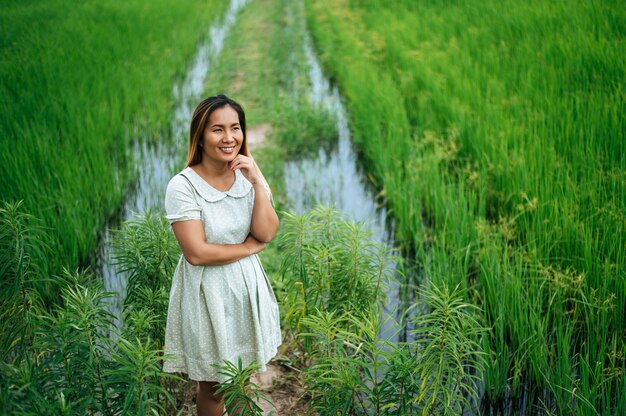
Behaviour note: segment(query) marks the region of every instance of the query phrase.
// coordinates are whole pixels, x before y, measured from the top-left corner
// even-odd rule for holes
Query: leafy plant
[[[162,355],[155,347],[155,343],[150,339],[143,341],[138,337],[132,342],[122,338],[118,338],[115,343],[116,349],[111,358],[115,365],[106,371],[107,384],[116,394],[112,396],[111,401],[116,413],[127,415],[141,415],[166,414],[166,401],[174,406],[174,400],[161,382],[166,379],[181,380],[178,376],[163,372],[161,367],[162,363]]]
[[[417,327],[414,331],[417,337],[414,343],[419,359],[417,375],[421,381],[419,393],[413,401],[422,407],[424,414],[432,414],[459,415],[465,409],[470,408],[479,397],[477,385],[482,376],[485,360],[479,340],[487,333],[477,318],[477,307],[464,301],[463,293],[458,287],[451,292],[445,285],[441,288],[431,286],[422,291],[422,300],[431,311],[415,318]]]
[[[27,316],[32,305],[55,299],[50,290],[51,284],[50,279],[44,279],[44,272],[39,263],[50,252],[45,243],[45,231],[35,217],[25,212],[22,201],[11,203],[2,200],[0,211],[0,299],[2,306],[0,313],[0,356],[3,360],[21,360],[32,335],[33,328],[29,323]]]
[[[306,326],[312,331],[300,335],[314,337],[316,346],[312,354],[311,365],[305,368],[312,406],[321,415],[351,414],[366,415],[389,415],[434,414],[457,415],[472,407],[478,399],[477,382],[481,376],[485,361],[478,341],[486,332],[475,316],[475,308],[466,304],[459,289],[452,292],[445,288],[424,290],[423,298],[430,312],[415,318],[418,327],[416,340],[409,343],[393,343],[378,336],[386,322],[380,318],[380,311],[374,308],[367,312],[337,314],[328,312],[306,317]]]
[[[348,312],[368,310],[372,305],[385,300],[386,294],[382,289],[384,284],[393,277],[393,271],[390,266],[395,258],[388,247],[370,240],[370,233],[364,230],[362,224],[356,224],[346,221],[345,216],[332,207],[321,205],[302,215],[284,213],[283,230],[279,238],[282,252],[281,269],[287,290],[287,303],[286,319],[292,329],[300,330],[303,318],[325,312]]]
[[[29,251],[39,240],[29,237],[30,228],[16,226],[22,221],[36,221],[21,214],[18,206],[1,211],[0,234],[14,236],[12,240],[3,240],[0,249],[5,261],[12,261],[13,266],[4,264],[5,270],[13,270],[5,276],[21,280],[16,292],[4,299],[1,320],[3,329],[14,331],[2,334],[4,359],[0,365],[0,414],[23,415],[53,414],[144,415],[174,411],[175,403],[164,385],[181,379],[161,371],[162,353],[160,349],[167,305],[168,274],[167,267],[173,268],[169,251],[164,218],[146,215],[147,221],[138,220],[129,224],[119,234],[132,236],[127,241],[121,236],[117,246],[122,253],[133,253],[123,259],[139,258],[140,265],[134,271],[134,294],[127,303],[127,326],[121,330],[115,327],[108,300],[114,294],[103,291],[102,278],[87,271],[63,271],[62,275],[46,279],[58,293],[58,304],[46,305],[39,296],[34,283],[43,279],[39,268],[30,259]],[[147,279],[160,278],[160,285],[146,288]],[[151,243],[153,247],[154,259],[149,255]],[[138,238],[145,238],[144,245],[140,244]]]
[[[163,344],[164,334],[171,281],[175,267],[180,258],[180,249],[167,220],[163,215],[148,211],[143,215],[125,222],[120,229],[115,231],[113,242],[113,251],[114,261],[121,278],[127,278],[127,295],[124,301],[124,332],[134,337],[149,338],[159,347]]]
[[[250,380],[252,375],[261,368],[260,364],[253,362],[244,367],[240,356],[236,364],[226,360],[223,365],[216,367],[219,369],[218,373],[227,377],[226,381],[219,383],[218,394],[223,394],[225,408],[230,413],[243,416],[252,416],[263,415],[263,409],[256,403],[260,400],[268,401],[264,394],[260,391],[259,386],[254,383]]]
[[[482,375],[485,362],[481,344],[486,331],[479,320],[479,309],[464,301],[464,292],[458,288],[451,292],[444,283],[441,288],[433,285],[423,287],[420,303],[427,312],[414,318],[416,340],[409,343],[393,343],[381,337],[385,328],[394,325],[391,316],[383,317],[378,299],[384,300],[384,292],[389,282],[391,248],[369,242],[368,235],[359,226],[348,222],[332,208],[320,206],[300,216],[287,214],[281,239],[283,261],[282,266],[288,294],[292,328],[305,343],[300,346],[310,359],[304,369],[311,408],[321,415],[361,415],[460,414],[478,401],[477,381]]]

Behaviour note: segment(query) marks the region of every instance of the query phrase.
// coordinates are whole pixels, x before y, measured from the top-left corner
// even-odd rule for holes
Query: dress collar
[[[230,189],[224,192],[217,190],[209,184],[197,173],[190,167],[186,167],[180,174],[187,178],[198,193],[201,196],[208,202],[216,202],[228,196],[236,198],[240,198],[245,196],[252,190],[252,185],[242,174],[239,169],[235,170],[235,180]]]

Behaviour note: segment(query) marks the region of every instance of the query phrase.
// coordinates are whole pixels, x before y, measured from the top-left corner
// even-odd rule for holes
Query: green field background
[[[488,362],[480,384],[487,403],[531,396],[532,405],[563,413],[621,415],[626,409],[626,175],[626,96],[626,9],[621,1],[403,0],[304,0],[306,21],[325,71],[338,86],[346,103],[355,144],[372,181],[386,200],[407,265],[420,271],[411,283],[418,287],[462,287],[466,302],[476,306],[488,335],[479,340]],[[27,225],[44,227],[47,249],[15,254],[16,265],[24,258],[38,267],[37,277],[58,275],[64,267],[74,269],[90,262],[105,222],[118,211],[134,178],[132,147],[137,139],[170,140],[174,84],[182,76],[200,40],[207,36],[208,25],[225,12],[227,1],[180,0],[74,1],[45,0],[40,2],[4,1],[0,12],[0,201],[24,201],[24,211],[34,216]],[[231,66],[239,61],[250,85],[237,92],[254,108],[253,121],[270,121],[276,129],[269,148],[279,162],[313,147],[306,137],[328,132],[326,115],[310,111],[305,97],[289,101],[284,91],[272,97],[273,91],[290,83],[290,50],[300,38],[290,33],[290,18],[279,15],[288,5],[283,0],[255,15],[261,35],[233,32],[235,41],[211,76],[212,85],[227,88],[240,76]],[[43,278],[27,282],[50,305],[57,301],[60,287]],[[29,325],[26,295],[0,321],[10,324],[12,312]],[[280,182],[281,166],[272,165],[269,176]],[[291,39],[291,43],[279,44],[280,35]],[[14,362],[27,366],[19,352]],[[16,245],[30,250],[28,241]]]
[[[424,283],[469,287],[468,300],[484,308],[486,323],[492,330],[484,346],[490,357],[485,380],[485,395],[494,399],[521,395],[524,387],[538,392],[549,389],[562,410],[574,399],[579,412],[611,414],[616,408],[625,409],[623,380],[626,324],[625,193],[626,136],[624,82],[626,75],[625,33],[626,9],[617,1],[393,1],[338,1],[310,0],[306,2],[309,24],[326,70],[334,77],[346,98],[356,142],[387,201],[397,225],[397,236],[406,253],[423,269]]]
[[[54,256],[44,261],[50,274],[58,273],[62,266],[75,267],[94,251],[106,219],[117,211],[134,176],[131,161],[133,140],[143,138],[154,140],[160,136],[169,139],[173,100],[172,87],[176,79],[181,76],[200,39],[208,34],[209,21],[222,15],[226,5],[223,1],[184,0],[173,2],[161,0],[99,1],[48,1],[40,2],[4,1],[0,13],[0,186],[3,201],[24,200],[25,210],[41,220],[41,225],[49,229]]]

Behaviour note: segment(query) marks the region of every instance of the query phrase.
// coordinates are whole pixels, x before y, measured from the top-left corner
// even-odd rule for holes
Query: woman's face
[[[243,132],[239,123],[239,117],[236,111],[228,105],[215,110],[211,114],[203,135],[203,140],[202,151],[203,159],[217,163],[227,163],[233,160],[237,155],[243,143]]]

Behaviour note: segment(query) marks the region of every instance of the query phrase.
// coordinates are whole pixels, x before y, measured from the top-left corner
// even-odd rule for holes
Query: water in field
[[[176,172],[182,170],[187,148],[187,129],[194,109],[203,91],[204,83],[213,64],[219,55],[229,31],[233,27],[240,9],[246,4],[248,0],[232,0],[225,16],[210,27],[207,38],[200,44],[190,67],[183,81],[174,86],[173,90],[176,106],[171,126],[171,133],[173,140],[163,140],[156,143],[149,143],[137,131],[129,132],[136,138],[134,152],[134,165],[138,167],[135,186],[128,193],[119,215],[115,221],[107,224],[100,239],[102,243],[98,261],[101,266],[101,272],[104,277],[105,290],[117,293],[112,306],[112,311],[121,324],[121,312],[126,291],[126,276],[115,267],[112,249],[112,230],[118,229],[122,221],[131,219],[149,209],[162,212],[166,186],[169,180]]]

